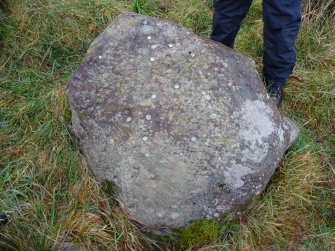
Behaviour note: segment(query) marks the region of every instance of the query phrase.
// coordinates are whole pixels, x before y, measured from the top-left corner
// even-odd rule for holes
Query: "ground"
[[[0,250],[54,250],[61,242],[71,242],[87,250],[181,250],[335,250],[335,81],[335,29],[334,6],[331,0],[317,1],[305,0],[303,20],[297,43],[297,65],[285,88],[285,97],[281,112],[296,121],[301,130],[300,136],[287,153],[271,182],[261,196],[253,201],[251,206],[235,220],[223,219],[221,223],[203,222],[192,224],[189,230],[171,235],[168,239],[155,240],[140,232],[140,226],[124,213],[117,201],[113,197],[113,188],[107,184],[100,186],[94,179],[76,145],[71,138],[67,128],[70,116],[64,100],[64,87],[67,80],[82,59],[90,43],[120,11],[125,10],[166,18],[191,29],[201,36],[209,36],[211,28],[212,0],[168,0],[164,1],[144,0],[125,1],[117,0],[8,0],[0,15],[0,174],[0,209],[6,212],[10,219],[9,223],[0,229]],[[260,71],[263,46],[262,39],[261,1],[255,0],[237,38],[236,50],[254,59]]]

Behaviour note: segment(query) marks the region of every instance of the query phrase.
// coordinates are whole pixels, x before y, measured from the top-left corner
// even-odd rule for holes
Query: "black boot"
[[[275,88],[277,89],[272,89],[271,94],[273,100],[277,107],[279,107],[281,105],[283,97],[283,88]]]
[[[2,211],[0,211],[0,227],[6,225],[8,223],[8,219],[6,213]]]
[[[270,80],[268,80],[264,79],[265,85],[268,92],[270,96],[278,108],[281,105],[283,97],[283,90],[284,82],[286,81],[279,81],[281,82]]]

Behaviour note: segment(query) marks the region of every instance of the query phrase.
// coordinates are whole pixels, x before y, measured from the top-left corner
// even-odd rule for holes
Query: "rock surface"
[[[178,25],[164,20],[130,13],[121,13],[91,45],[86,56],[67,84],[66,91],[72,114],[72,129],[95,176],[101,181],[107,180],[115,183],[118,198],[127,212],[140,222],[154,230],[166,230],[187,225],[188,221],[203,218],[216,218],[260,193],[269,181],[285,151],[297,136],[298,130],[294,123],[281,115],[267,94],[252,60],[220,44],[200,37]]]

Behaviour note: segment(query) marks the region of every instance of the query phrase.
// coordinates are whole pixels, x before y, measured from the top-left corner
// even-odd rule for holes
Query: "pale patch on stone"
[[[141,32],[148,35],[149,34],[151,34],[155,32],[155,28],[153,26],[147,25],[143,25],[140,29]]]
[[[245,140],[245,144],[247,148],[242,151],[243,154],[248,156],[252,160],[257,162],[261,162],[267,154],[268,150],[268,145],[265,141],[268,137],[276,131],[276,129],[270,116],[271,112],[269,107],[265,103],[258,100],[252,101],[247,100],[242,106],[238,116],[240,121],[241,129],[238,133],[238,135],[241,139]]]
[[[204,96],[205,100],[210,101],[211,100],[211,96],[207,94],[207,95]]]
[[[171,215],[171,219],[175,219],[173,220],[177,219],[180,215],[179,213],[172,213]]]
[[[152,118],[153,117],[149,114],[146,114],[145,117],[146,120],[150,121]]]
[[[236,189],[241,188],[244,184],[243,177],[244,177],[249,174],[250,174],[251,169],[246,166],[244,166],[240,164],[238,164],[233,161],[232,161],[231,165],[224,170],[225,181],[232,189]]]

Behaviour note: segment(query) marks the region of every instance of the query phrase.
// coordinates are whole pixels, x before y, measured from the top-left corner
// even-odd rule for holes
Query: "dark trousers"
[[[276,88],[283,87],[286,80],[291,74],[295,65],[296,57],[295,43],[299,29],[301,17],[301,0],[263,0],[264,43],[263,68],[263,77],[266,82]],[[211,38],[233,48],[235,39],[242,22],[246,15],[253,0],[214,0],[213,30]]]

